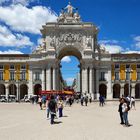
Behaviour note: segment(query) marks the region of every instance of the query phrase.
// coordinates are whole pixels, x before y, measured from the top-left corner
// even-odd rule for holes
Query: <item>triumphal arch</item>
[[[67,7],[62,9],[58,17],[57,22],[50,22],[43,25],[41,30],[42,36],[42,43],[31,56],[30,63],[30,69],[42,68],[42,90],[61,90],[63,80],[61,75],[60,66],[60,60],[65,56],[73,55],[79,59],[80,65],[79,64],[80,70],[80,93],[87,93],[91,94],[95,99],[99,92],[99,70],[103,69],[105,71],[109,74],[108,78],[108,82],[106,82],[108,93],[112,94],[111,93],[111,71],[110,64],[108,64],[108,60],[110,60],[110,55],[102,53],[105,51],[101,49],[97,41],[98,29],[93,23],[83,22],[78,12],[78,9],[75,8],[69,3]]]

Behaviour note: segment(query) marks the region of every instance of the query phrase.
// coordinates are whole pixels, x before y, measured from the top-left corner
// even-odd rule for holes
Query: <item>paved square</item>
[[[134,125],[128,128],[120,125],[119,115],[117,111],[118,109],[118,102],[107,102],[104,107],[99,107],[99,103],[95,102],[90,104],[86,107],[86,106],[81,107],[80,104],[75,104],[71,107],[64,107],[64,116],[66,117],[56,119],[56,121],[60,121],[63,122],[58,124],[50,125],[50,120],[46,119],[46,110],[40,110],[38,105],[27,104],[23,103],[17,104],[19,103],[0,104],[0,140],[120,140],[118,139],[125,140],[140,140],[140,102],[136,102],[136,110],[129,111],[129,122]]]

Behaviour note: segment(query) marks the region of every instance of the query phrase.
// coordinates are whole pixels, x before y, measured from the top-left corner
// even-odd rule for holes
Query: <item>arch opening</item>
[[[0,95],[6,95],[6,90],[5,92],[6,89],[4,84],[0,84]]]
[[[106,98],[107,96],[107,86],[104,84],[100,84],[99,87],[99,91],[100,95],[101,95]]]
[[[140,83],[139,83],[135,85],[135,98],[140,98]]]
[[[9,87],[9,95],[15,95],[16,97],[17,93],[17,88],[15,84],[10,84]]]
[[[23,99],[25,95],[28,95],[28,88],[26,84],[22,84],[21,86],[20,84],[20,99]]]
[[[42,88],[43,87],[39,84],[35,84],[37,85],[34,85],[34,95],[38,95],[40,91]]]
[[[120,91],[121,87],[120,84],[114,84],[113,87],[113,98],[120,98]]]

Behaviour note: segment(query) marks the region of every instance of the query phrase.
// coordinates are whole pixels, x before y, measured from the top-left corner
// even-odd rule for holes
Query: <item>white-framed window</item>
[[[140,72],[137,72],[137,80],[140,80]]]
[[[10,69],[13,70],[15,69],[15,67],[12,63],[12,65],[10,65]]]
[[[20,79],[22,80],[26,80],[26,72],[24,70],[22,73],[21,71]]]
[[[120,67],[120,65],[119,64],[115,64],[115,69],[119,69]]]
[[[101,76],[100,79],[101,81],[105,81],[106,80],[105,77],[105,72],[101,72]]]
[[[2,65],[0,65],[0,70],[3,70],[4,68],[4,66]]]
[[[119,80],[119,72],[115,72],[115,80]]]
[[[140,64],[137,64],[137,68],[140,68]]]
[[[126,69],[129,69],[130,68],[130,64],[126,64]]]
[[[130,77],[130,73],[128,72],[126,72],[126,80],[130,80],[129,77]]]
[[[0,80],[3,80],[3,71],[0,71]]]
[[[15,73],[16,72],[12,71],[10,73],[10,80],[15,80]]]
[[[26,65],[24,64],[22,64],[21,67],[22,70],[25,70],[26,69]]]
[[[34,80],[40,80],[41,79],[40,74],[40,72],[35,72],[34,75]]]

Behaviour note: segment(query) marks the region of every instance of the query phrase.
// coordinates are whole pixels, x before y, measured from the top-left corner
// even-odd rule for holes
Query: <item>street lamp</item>
[[[128,82],[129,93],[128,94],[130,98],[131,96],[131,73],[134,71],[130,68],[126,69],[127,74],[128,72],[128,76],[129,84]]]

